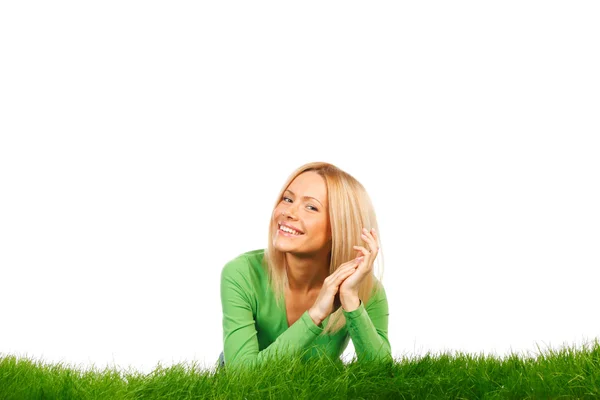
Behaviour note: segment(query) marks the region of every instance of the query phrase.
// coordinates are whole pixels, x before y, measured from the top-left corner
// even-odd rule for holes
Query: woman
[[[351,175],[328,163],[316,162],[301,166],[290,176],[279,194],[270,222],[268,249],[244,253],[226,264],[221,273],[221,296],[223,316],[224,358],[222,353],[219,363],[227,365],[246,365],[264,360],[277,354],[310,356],[323,353],[339,359],[351,337],[359,361],[369,359],[391,359],[391,350],[387,335],[388,323],[388,305],[384,288],[373,275],[373,265],[379,251],[375,212],[364,187]]]

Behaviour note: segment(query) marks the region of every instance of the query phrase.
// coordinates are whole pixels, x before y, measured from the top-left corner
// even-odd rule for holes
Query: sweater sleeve
[[[227,264],[222,271],[220,288],[223,317],[224,358],[226,366],[237,366],[261,363],[265,360],[278,354],[289,355],[296,354],[307,348],[322,331],[323,329],[317,326],[306,311],[292,326],[286,330],[268,347],[259,352],[256,323],[254,318],[258,296],[252,284],[249,274],[249,262],[243,258],[238,258]]]
[[[346,325],[351,338],[359,361],[378,359],[392,361],[391,348],[388,338],[388,319],[389,315],[387,297],[383,286],[379,285],[378,289],[365,306],[362,301],[357,309],[349,312],[343,311],[346,318]]]

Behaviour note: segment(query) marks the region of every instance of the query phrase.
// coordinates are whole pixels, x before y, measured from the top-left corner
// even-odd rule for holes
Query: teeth
[[[280,229],[285,232],[290,233],[295,235],[299,235],[300,234],[299,232],[285,226],[281,225],[280,224]]]

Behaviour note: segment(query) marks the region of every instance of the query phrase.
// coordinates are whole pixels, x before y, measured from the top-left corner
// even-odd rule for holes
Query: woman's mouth
[[[291,237],[298,236],[302,235],[303,233],[287,226],[279,223],[278,227],[278,231],[285,236]]]

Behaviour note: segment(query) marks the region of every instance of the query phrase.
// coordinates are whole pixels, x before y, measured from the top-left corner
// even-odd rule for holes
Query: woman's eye
[[[283,197],[283,201],[286,202],[292,202],[292,201],[291,199],[287,197]]]
[[[311,205],[308,205],[307,207],[312,210],[317,211],[319,210],[315,207]]]

